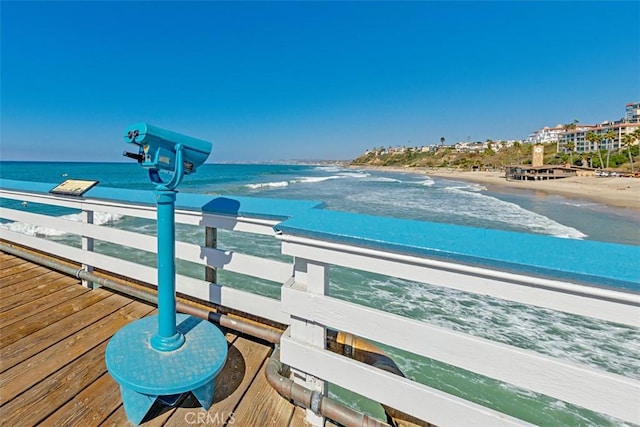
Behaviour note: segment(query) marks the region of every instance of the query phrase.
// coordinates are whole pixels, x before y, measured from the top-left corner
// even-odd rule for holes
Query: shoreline
[[[640,211],[640,179],[636,178],[610,177],[571,177],[552,180],[534,181],[507,181],[504,177],[504,172],[458,171],[440,169],[362,166],[358,165],[353,168],[416,174],[475,183],[486,185],[494,191],[499,192],[503,189],[517,189],[540,192],[550,195],[557,195],[569,198],[587,200],[618,208],[625,208]]]

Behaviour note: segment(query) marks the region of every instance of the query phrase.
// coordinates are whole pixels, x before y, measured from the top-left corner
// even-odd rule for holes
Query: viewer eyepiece
[[[123,156],[131,158],[137,160],[138,162],[142,162],[144,160],[144,156],[141,154],[134,153],[125,151],[124,153],[123,151]]]

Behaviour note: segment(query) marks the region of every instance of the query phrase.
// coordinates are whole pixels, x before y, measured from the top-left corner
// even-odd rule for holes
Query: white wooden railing
[[[473,372],[628,422],[640,424],[640,380],[455,331],[328,296],[330,267],[339,266],[483,295],[640,328],[640,299],[637,260],[640,256],[639,247],[591,242],[574,242],[539,236],[488,234],[489,241],[513,238],[535,254],[538,243],[543,251],[546,244],[566,250],[563,265],[556,267],[548,261],[524,265],[518,257],[497,259],[487,254],[451,250],[464,242],[455,242],[457,229],[451,228],[451,242],[429,247],[428,230],[418,222],[379,218],[314,209],[296,211],[292,219],[270,217],[266,209],[278,201],[265,204],[265,212],[254,215],[204,212],[194,204],[176,207],[176,223],[271,236],[280,240],[282,253],[293,258],[288,263],[185,242],[176,242],[176,257],[206,267],[213,267],[282,284],[281,301],[186,276],[177,276],[177,292],[269,319],[289,326],[281,342],[281,360],[292,367],[297,380],[322,391],[329,382],[436,425],[520,425],[526,422],[326,350],[326,329],[339,330]],[[115,197],[76,198],[53,195],[0,181],[0,198],[75,208],[83,213],[81,223],[16,209],[0,208],[1,219],[49,227],[83,237],[81,248],[0,228],[0,238],[77,261],[89,268],[104,269],[155,285],[158,277],[154,268],[92,251],[95,240],[154,253],[156,249],[155,237],[90,223],[94,211],[151,219],[155,219],[155,205],[119,200]],[[580,270],[563,266],[595,248],[602,249],[601,260]],[[320,423],[318,416],[307,414],[310,422]],[[462,230],[471,237],[475,231]]]
[[[132,249],[155,253],[157,244],[154,236],[93,224],[86,220],[81,222],[19,210],[9,209],[3,206],[0,210],[0,218],[53,229],[83,237],[83,248],[73,247],[41,237],[26,235],[0,227],[0,237],[6,240],[54,254],[80,263],[86,266],[116,273],[157,286],[157,272],[155,268],[128,260],[91,251],[93,241],[97,240]],[[199,244],[176,241],[176,258],[202,266],[203,271],[208,266],[280,283],[284,283],[292,274],[292,266],[288,263],[215,248],[209,248]],[[249,313],[280,323],[288,324],[290,318],[281,311],[279,301],[252,293],[178,274],[176,281],[176,292]],[[152,220],[156,218],[155,205],[92,199],[84,199],[3,189],[0,192],[1,197],[32,203],[38,203],[77,209],[82,212],[82,219],[90,219],[94,212],[108,213]],[[274,236],[273,226],[279,221],[268,219],[210,214],[188,209],[176,209],[176,223]]]
[[[282,338],[281,358],[283,362],[300,370],[437,425],[521,425],[521,421],[434,389],[348,359],[324,349],[321,336],[325,328],[342,331],[439,361],[571,403],[635,423],[639,421],[640,381],[508,345],[454,331],[327,296],[322,292],[323,274],[319,272],[300,281],[292,279],[282,289],[282,309],[293,317],[291,331]],[[338,265],[471,292],[496,296],[503,299],[590,316],[636,327],[640,325],[639,296],[635,294],[592,288],[568,283],[457,265],[320,240],[282,235],[283,251],[300,259],[306,259],[318,266]]]

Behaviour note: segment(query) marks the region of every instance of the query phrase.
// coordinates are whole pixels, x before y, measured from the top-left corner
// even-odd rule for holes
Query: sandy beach
[[[608,177],[572,177],[553,180],[535,181],[507,181],[504,176],[504,172],[489,172],[451,171],[444,169],[404,168],[375,167],[370,169],[386,170],[409,173],[418,173],[450,179],[477,183],[482,184],[492,191],[500,192],[501,188],[520,189],[543,192],[547,194],[554,194],[566,197],[593,201],[614,207],[627,208],[640,211],[640,178]]]

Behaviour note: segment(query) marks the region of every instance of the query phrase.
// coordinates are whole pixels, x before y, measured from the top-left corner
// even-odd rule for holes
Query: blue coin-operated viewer
[[[120,386],[123,403],[129,422],[140,424],[156,400],[171,406],[177,403],[183,394],[192,392],[206,411],[212,405],[215,378],[223,367],[227,356],[227,342],[221,331],[208,321],[176,313],[175,276],[175,209],[176,189],[185,175],[193,173],[208,157],[212,148],[211,143],[166,130],[144,123],[131,125],[125,132],[125,141],[138,147],[138,152],[124,152],[125,156],[136,159],[141,166],[148,169],[150,179],[156,185],[157,221],[158,315],[141,319],[126,326],[117,332],[108,343],[105,356],[108,371]],[[166,175],[166,181],[162,180],[161,171]]]

